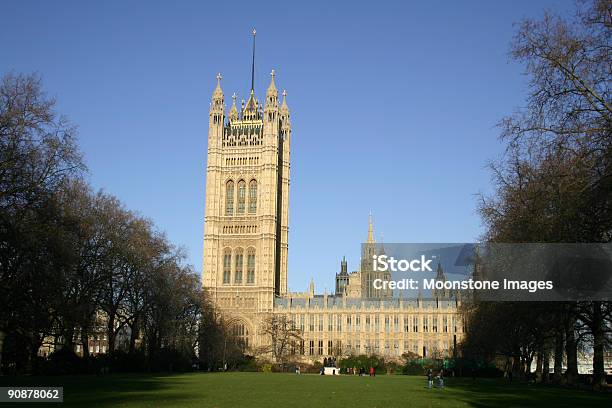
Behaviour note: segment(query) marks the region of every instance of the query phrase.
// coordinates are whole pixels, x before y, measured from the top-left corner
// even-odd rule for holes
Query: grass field
[[[192,373],[172,375],[123,375],[64,377],[30,377],[20,378],[0,377],[0,385],[60,385],[64,387],[64,405],[50,404],[48,406],[101,407],[312,407],[520,407],[612,407],[612,394],[606,394],[522,384],[508,384],[501,380],[481,379],[476,380],[447,378],[445,389],[426,389],[425,377],[407,376],[383,376],[371,377],[246,373]]]

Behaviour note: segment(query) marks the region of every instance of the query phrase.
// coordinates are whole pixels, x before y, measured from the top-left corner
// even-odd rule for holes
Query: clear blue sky
[[[368,212],[374,212],[376,239],[383,233],[385,242],[473,242],[483,230],[476,209],[476,193],[490,191],[490,176],[484,164],[502,152],[495,123],[522,105],[527,85],[521,67],[508,60],[508,46],[513,34],[513,23],[527,16],[540,17],[545,7],[564,14],[573,9],[573,1],[497,1],[345,2],[244,2],[28,1],[2,1],[0,72],[40,72],[48,92],[58,98],[58,109],[80,127],[79,143],[89,166],[91,184],[119,197],[127,206],[154,220],[175,244],[186,246],[190,262],[201,271],[208,106],[217,71],[223,74],[222,86],[228,102],[234,90],[244,99],[250,83],[250,30],[257,27],[256,93],[262,99],[272,67],[277,70],[277,87],[287,89],[293,124],[290,203],[289,284],[291,290],[304,290],[311,276],[315,279],[318,291],[333,288],[333,277],[344,254],[352,271],[357,268],[360,244],[366,238]]]

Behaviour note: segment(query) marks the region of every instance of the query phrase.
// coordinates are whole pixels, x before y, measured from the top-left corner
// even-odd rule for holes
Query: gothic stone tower
[[[373,285],[375,279],[381,279],[387,281],[391,279],[391,273],[388,271],[374,271],[373,255],[385,255],[384,246],[382,244],[377,245],[374,239],[372,216],[370,213],[368,225],[368,237],[366,242],[362,244],[361,263],[361,292],[363,297],[371,299],[379,299],[392,297],[392,292],[389,288],[383,289],[375,289]]]
[[[233,322],[239,335],[248,343],[258,343],[257,328],[261,316],[273,310],[275,297],[287,295],[288,215],[291,126],[285,91],[280,107],[273,69],[263,108],[255,96],[252,84],[248,100],[238,112],[235,94],[228,117],[225,112],[224,97],[220,83],[222,75],[217,75],[217,85],[212,96],[209,118],[207,164],[203,272],[203,285],[222,314]]]

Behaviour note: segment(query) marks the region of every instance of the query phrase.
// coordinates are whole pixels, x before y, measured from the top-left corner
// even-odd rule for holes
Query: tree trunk
[[[512,369],[511,367],[512,373],[512,377],[516,378],[520,378],[521,376],[521,363],[522,363],[521,359],[520,354],[516,354],[512,359]]]
[[[536,373],[535,371],[536,382],[541,383],[543,382],[543,351],[544,350],[540,349],[537,354],[536,365]]]
[[[135,343],[139,336],[139,332],[138,321],[136,319],[130,327],[131,331],[129,349],[129,353],[132,354],[136,352],[136,347]]]
[[[594,342],[593,347],[593,371],[594,375],[593,380],[594,387],[606,386],[606,374],[604,368],[604,351],[605,337],[603,327],[602,307],[601,302],[597,301],[593,303],[593,315],[591,327]]]
[[[560,383],[562,378],[562,369],[564,349],[564,338],[562,330],[557,330],[556,332],[554,354],[554,370],[553,381],[556,383]]]
[[[529,379],[531,378],[531,368],[533,360],[533,355],[532,355],[526,359],[525,370],[525,372],[528,380]]]
[[[29,338],[27,340],[27,349],[28,353],[24,369],[25,374],[36,374],[35,369],[37,369],[35,364],[37,360],[38,352],[42,343],[42,338],[34,334],[30,334]]]
[[[550,361],[550,355],[548,349],[544,349],[543,359],[542,380],[543,383],[546,384],[549,382],[549,378],[550,366],[549,367]]]
[[[82,351],[83,349],[82,355],[84,359],[88,359],[90,355],[89,350],[89,345],[88,341],[89,335],[87,331],[83,329],[81,331],[81,335]]]
[[[577,344],[574,327],[575,319],[574,317],[570,317],[568,323],[567,323],[565,336],[566,340],[565,346],[567,362],[566,381],[567,385],[575,385],[577,381],[578,377],[577,348]]]
[[[75,329],[73,324],[69,322],[66,327],[63,334],[63,346],[68,349],[72,351],[74,351],[74,335]]]
[[[115,339],[116,341],[115,331],[114,324],[115,326],[114,317],[109,317],[109,318],[107,322],[107,327],[108,349],[108,355],[111,356],[114,354],[115,346]]]

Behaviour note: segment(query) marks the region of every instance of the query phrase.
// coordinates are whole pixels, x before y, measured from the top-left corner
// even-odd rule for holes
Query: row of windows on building
[[[245,214],[247,210],[247,185],[245,180],[239,180],[236,187],[233,180],[229,180],[226,182],[225,203],[225,215]],[[248,214],[255,214],[257,211],[257,181],[253,179],[249,182],[248,189]]]
[[[255,284],[255,271],[256,257],[255,248],[249,247],[246,251],[246,265],[245,262],[245,251],[241,248],[235,248],[232,254],[232,248],[225,248],[223,255],[223,284],[227,285],[231,284],[240,285],[245,283],[248,284]],[[246,271],[246,281],[244,275]]]
[[[361,332],[363,327],[364,332],[381,332],[381,328],[387,333],[397,333],[401,332],[412,333],[417,333],[421,331],[425,333],[456,333],[460,331],[459,322],[457,316],[452,316],[444,315],[440,316],[434,315],[416,316],[385,316],[381,319],[381,315],[366,315],[362,317],[361,315],[327,315],[327,320],[324,315],[301,315],[295,315],[292,321],[293,326],[303,332],[323,332],[325,327],[328,332],[343,332],[343,324],[346,332]]]
[[[290,353],[294,355],[298,354],[301,355],[316,356],[350,354],[371,354],[393,356],[398,356],[410,352],[423,357],[430,357],[437,354],[442,356],[451,354],[453,346],[452,342],[423,342],[422,348],[417,342],[390,340],[381,341],[375,340],[368,340],[362,343],[360,340],[350,341],[350,340],[343,344],[342,340],[329,340],[326,342],[322,340],[300,340],[302,341],[290,343]]]
[[[238,157],[226,158],[225,161],[225,165],[227,166],[231,166],[238,165],[236,166],[253,165],[258,165],[259,163],[259,157],[257,156],[250,156],[246,157]]]
[[[222,230],[224,235],[225,234],[246,234],[257,233],[257,225],[230,225],[228,226],[224,226]]]

